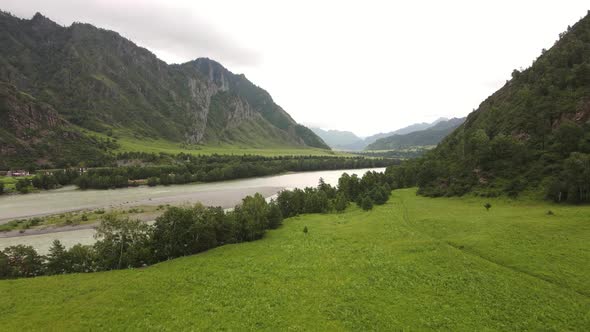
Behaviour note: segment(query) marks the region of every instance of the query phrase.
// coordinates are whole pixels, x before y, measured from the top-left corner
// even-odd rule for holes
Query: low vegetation
[[[266,233],[263,240],[222,246],[199,254],[165,262],[146,268],[0,281],[0,309],[3,313],[3,328],[7,330],[42,330],[48,327],[64,330],[88,330],[109,328],[116,330],[130,329],[305,330],[589,330],[590,291],[587,240],[590,235],[589,207],[576,207],[536,201],[519,201],[500,198],[428,198],[415,195],[415,190],[394,190],[389,202],[366,213],[355,206],[348,207],[344,213],[299,215],[285,220],[282,226]],[[488,213],[483,206],[487,202],[494,206]]]

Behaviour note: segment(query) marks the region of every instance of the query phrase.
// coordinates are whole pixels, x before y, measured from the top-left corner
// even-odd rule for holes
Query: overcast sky
[[[544,48],[550,48],[561,32],[584,16],[590,8],[589,1],[503,1],[313,1],[211,0],[207,1],[185,0],[149,1],[131,0],[1,0],[0,9],[28,19],[37,11],[65,26],[78,21],[117,31],[137,44],[147,48],[168,63],[180,63],[200,57],[208,57],[218,61],[235,73],[244,73],[251,81],[269,91],[275,100],[299,122],[329,129],[349,130],[363,136],[393,130],[413,123],[434,120],[439,117],[465,116],[505,83],[514,68],[527,68]]]

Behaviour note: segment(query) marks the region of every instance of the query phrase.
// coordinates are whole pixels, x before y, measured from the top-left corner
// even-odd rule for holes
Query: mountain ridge
[[[380,133],[362,138],[349,131],[335,130],[326,130],[316,127],[311,127],[311,130],[324,140],[331,148],[347,151],[361,151],[365,149],[370,145],[376,142],[377,140],[395,135],[402,135],[427,129],[443,122],[450,120],[445,117],[441,117],[430,123],[425,122],[412,124],[387,133]]]
[[[50,105],[69,123],[86,129],[103,133],[111,129],[130,131],[136,137],[159,138],[193,144],[238,144],[248,146],[263,146],[267,145],[329,148],[320,138],[307,128],[295,122],[292,117],[273,101],[269,93],[247,80],[245,76],[234,74],[217,62],[206,58],[200,58],[181,64],[167,64],[152,53],[113,31],[102,29],[86,23],[74,23],[68,27],[61,26],[38,12],[28,21],[3,12],[0,15],[0,81],[14,85],[18,91],[29,94],[39,101]]]
[[[386,137],[377,139],[376,141],[368,145],[364,150],[396,150],[422,146],[431,146],[436,145],[456,128],[464,122],[466,118],[453,118],[451,119],[438,121],[433,125],[423,130],[414,131],[404,134],[396,134]]]

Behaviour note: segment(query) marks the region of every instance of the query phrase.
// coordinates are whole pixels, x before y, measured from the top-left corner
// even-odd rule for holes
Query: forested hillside
[[[11,93],[24,93],[50,108],[64,120],[73,125],[97,132],[124,131],[136,137],[162,138],[173,141],[195,144],[240,144],[248,146],[304,146],[328,148],[323,141],[307,128],[298,124],[279,106],[275,104],[268,93],[251,82],[243,75],[235,75],[215,61],[204,58],[178,65],[168,65],[146,49],[139,47],[115,32],[97,28],[89,24],[75,23],[65,28],[38,13],[28,21],[0,11],[0,82],[12,85],[17,89],[4,89],[3,98],[14,98]],[[17,134],[2,122],[2,143],[14,140]],[[37,154],[34,142],[26,141]]]
[[[528,69],[522,71],[514,70],[510,81],[486,100],[468,116],[466,121],[423,159],[408,163],[404,167],[390,170],[399,186],[419,185],[421,194],[436,196],[445,195],[461,195],[471,191],[484,195],[499,195],[505,193],[515,196],[526,189],[535,190],[556,201],[590,202],[590,16],[587,16],[559,36],[559,39],[551,49],[544,50]]]

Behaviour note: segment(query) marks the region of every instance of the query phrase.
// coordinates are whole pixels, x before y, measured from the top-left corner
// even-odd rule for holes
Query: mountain
[[[382,138],[385,138],[394,135],[401,135],[427,129],[441,122],[447,121],[449,119],[442,117],[431,123],[418,123],[387,133],[381,133],[370,136],[363,139],[348,131],[330,130],[325,130],[318,128],[312,128],[312,130],[328,144],[331,148],[348,151],[360,151],[365,149],[369,145]]]
[[[394,135],[401,135],[408,134],[412,132],[424,130],[429,128],[437,124],[442,121],[447,121],[447,118],[441,117],[431,123],[427,123],[425,122],[413,124],[406,127],[401,128],[391,132],[385,133],[379,133],[365,138],[366,145],[372,144],[379,139],[387,137]]]
[[[31,96],[18,90],[10,84],[0,83],[0,157],[0,169],[8,169],[14,165],[27,166],[33,163],[48,164],[50,160],[56,166],[77,165],[81,159],[92,164],[99,164],[108,158],[107,151],[117,146],[109,139],[102,139],[86,135],[77,129],[59,115],[50,105],[40,102]]]
[[[551,49],[543,51],[530,68],[522,71],[514,70],[511,79],[500,89],[481,103],[479,107],[467,117],[466,121],[423,158],[406,164],[403,169],[394,171],[398,185],[419,185],[419,192],[426,195],[459,195],[470,192],[486,196],[506,194],[513,196],[525,190],[559,201],[568,201],[573,203],[590,202],[590,13],[562,34]]]
[[[331,130],[324,130],[320,128],[316,128],[312,127],[311,130],[321,138],[328,145],[332,148],[342,150],[349,150],[351,146],[353,146],[356,144],[362,144],[363,139],[357,136],[353,133],[349,131]]]
[[[202,58],[182,64],[168,65],[146,49],[139,47],[116,32],[100,29],[88,24],[75,23],[68,27],[61,26],[38,13],[30,20],[18,18],[0,11],[0,81],[14,86],[16,90],[7,89],[8,93],[18,91],[30,95],[36,102],[46,104],[71,125],[99,132],[115,129],[128,132],[139,137],[163,138],[168,140],[196,144],[239,144],[251,146],[303,146],[328,148],[324,142],[309,129],[295,122],[288,113],[275,103],[269,93],[253,84],[243,75],[235,75],[214,60]],[[5,135],[8,129],[3,127]]]
[[[412,147],[431,146],[436,145],[445,137],[464,122],[466,118],[454,118],[449,120],[441,120],[436,122],[436,124],[424,130],[415,131],[405,134],[395,134],[391,136],[379,139],[366,147],[366,150],[398,150]]]

